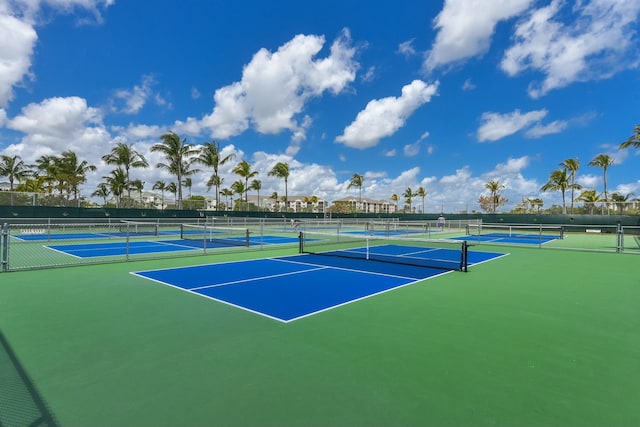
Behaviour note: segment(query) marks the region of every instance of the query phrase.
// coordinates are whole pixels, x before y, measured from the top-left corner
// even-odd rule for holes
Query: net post
[[[2,256],[2,272],[7,272],[9,264],[8,259],[9,249],[8,244],[9,246],[9,227],[8,223],[4,223],[2,229],[2,235],[0,239],[2,242],[2,248],[1,252]]]
[[[370,249],[369,238],[366,238],[366,260],[369,260],[370,258]]]
[[[468,249],[469,245],[467,241],[465,239],[462,244],[461,266],[461,271],[466,272],[468,272]]]
[[[304,235],[302,231],[299,233],[298,239],[299,237],[299,253],[302,254],[304,253]]]
[[[125,260],[128,261],[129,261],[129,257],[130,235],[130,225],[127,221],[126,226],[126,235],[125,254]]]
[[[617,243],[616,252],[620,253],[624,252],[624,237],[623,228],[621,222],[618,222],[617,225],[616,233],[617,237]]]
[[[543,225],[541,222],[539,225],[539,247],[542,248],[543,242]]]
[[[206,255],[207,253],[207,227],[206,224],[203,228],[203,238],[202,242],[203,246],[203,254]]]
[[[248,247],[250,246],[250,232],[249,228],[246,229],[245,242],[245,246]]]

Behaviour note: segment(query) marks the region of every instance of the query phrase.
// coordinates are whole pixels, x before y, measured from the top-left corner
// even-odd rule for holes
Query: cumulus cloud
[[[337,137],[336,142],[343,143],[350,147],[362,149],[369,148],[377,145],[380,139],[392,135],[405,124],[406,120],[422,105],[430,101],[432,96],[437,93],[438,83],[428,84],[420,80],[415,80],[411,83],[404,86],[400,97],[389,97],[370,101],[351,124],[344,129],[343,134]]]
[[[529,88],[529,95],[534,99],[546,94],[552,90],[564,87],[574,82],[607,78],[622,70],[637,65],[638,52],[637,34],[635,30],[640,12],[640,3],[636,0],[600,0],[582,1],[570,8],[570,2],[555,0],[548,5],[533,11],[517,25],[514,37],[514,44],[505,53],[500,66],[509,76],[515,76],[526,70],[540,71],[545,76],[542,82],[533,82]],[[559,15],[572,14],[576,17],[568,24],[561,21]]]
[[[510,135],[541,121],[549,113],[545,109],[521,113],[519,109],[513,112],[504,114],[489,112],[482,113],[481,124],[477,132],[477,137],[480,142],[491,141],[495,141]]]
[[[101,113],[99,109],[88,106],[85,99],[77,97],[57,98],[47,99],[39,103],[32,103],[23,108],[20,115],[7,120],[6,126],[10,129],[19,131],[25,134],[20,144],[9,147],[10,151],[17,152],[27,161],[33,161],[42,155],[53,153],[57,155],[66,150],[73,150],[80,155],[95,156],[110,139],[110,135],[103,124]]]
[[[251,163],[255,170],[262,171],[257,178],[261,180],[264,194],[268,196],[275,192],[283,197],[285,193],[283,179],[273,176],[269,176],[268,172],[279,162],[289,163],[290,171],[288,182],[288,193],[290,197],[298,195],[315,195],[326,200],[334,200],[338,197],[341,186],[335,173],[331,167],[314,163],[302,163],[287,155],[275,154],[259,151],[252,156]],[[238,176],[229,170],[227,176],[228,182],[236,181]]]
[[[0,10],[0,107],[7,107],[9,103],[14,97],[13,87],[21,82],[28,73],[31,65],[31,59],[34,47],[37,40],[37,35],[35,30],[31,24],[23,21]]]
[[[462,61],[485,53],[489,48],[496,25],[501,21],[507,20],[521,14],[532,4],[534,0],[446,0],[443,9],[434,20],[434,26],[438,31],[435,42],[425,59],[424,66],[427,71],[431,71],[438,67]]]
[[[0,1],[0,107],[6,108],[14,98],[14,88],[23,83],[25,78],[34,78],[30,74],[33,53],[38,37],[35,27],[40,9],[42,4],[46,4],[56,12],[61,13],[69,13],[77,9],[88,11],[92,14],[94,22],[102,22],[101,10],[113,4],[113,0],[25,0],[23,1]],[[80,23],[89,22],[81,19]]]
[[[163,127],[155,125],[131,124],[123,132],[128,138],[136,140],[153,138],[158,139],[163,134],[167,132],[167,129]]]
[[[273,52],[263,49],[259,50],[244,68],[241,80],[216,90],[214,96],[215,106],[213,112],[199,121],[202,128],[210,131],[212,137],[222,139],[237,135],[252,127],[258,132],[265,134],[276,134],[290,129],[298,140],[304,138],[304,128],[299,121],[298,116],[303,110],[306,102],[327,92],[339,95],[355,78],[358,64],[354,59],[356,51],[351,45],[351,38],[347,29],[331,44],[329,57],[315,59],[325,44],[324,36],[308,35],[298,35]]]

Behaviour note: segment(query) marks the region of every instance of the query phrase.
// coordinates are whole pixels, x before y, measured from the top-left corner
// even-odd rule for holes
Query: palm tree
[[[539,213],[544,204],[543,200],[540,198],[530,198],[529,200],[530,206],[531,204],[532,209],[537,209],[535,210]]]
[[[361,175],[356,173],[351,177],[350,182],[347,188],[348,189],[355,187],[359,188],[359,197],[358,201],[359,209],[356,210],[362,209],[362,189],[364,181],[364,177]]]
[[[394,203],[395,207],[395,211],[397,212],[397,207],[399,199],[399,196],[395,193],[393,193],[390,198]]]
[[[78,206],[80,205],[78,185],[85,183],[87,178],[86,176],[88,172],[97,170],[96,166],[89,164],[86,160],[80,161],[79,160],[75,152],[68,150],[63,152],[59,163],[60,173],[65,177],[67,184],[67,189],[69,196],[72,191]]]
[[[575,190],[579,190],[583,187],[579,184],[575,184],[575,177],[578,170],[580,166],[580,162],[578,158],[568,158],[558,165],[563,168],[569,172],[568,176],[570,183],[569,187],[571,190],[571,214],[573,214],[574,206],[574,200]]]
[[[139,179],[134,180],[130,181],[128,188],[132,188],[139,192],[139,202],[142,207],[143,202],[142,199],[142,193],[144,186],[145,182]],[[128,197],[130,198],[130,193]]]
[[[403,197],[405,197],[405,201],[409,206],[409,213],[413,212],[412,211],[412,200],[416,195],[416,194],[409,186],[403,193]]]
[[[268,174],[270,176],[274,176],[278,178],[283,178],[285,185],[285,211],[288,211],[288,179],[290,172],[289,164],[284,162],[278,162],[271,170]]]
[[[425,199],[427,195],[427,192],[424,187],[419,187],[416,194],[417,196],[421,197],[422,201],[422,213],[425,213]]]
[[[219,197],[219,190],[218,190],[223,183],[225,179],[218,175],[214,174],[212,174],[207,182],[207,191],[211,189],[211,187],[215,186],[216,188],[216,210],[219,210],[219,206],[220,202]]]
[[[175,132],[170,132],[161,136],[162,142],[154,145],[150,148],[152,152],[160,152],[164,154],[168,163],[158,163],[156,167],[166,170],[177,177],[177,208],[182,210],[182,178],[198,171],[189,169],[195,160],[193,157],[197,155],[199,151],[194,145],[186,142],[186,138],[181,139]]]
[[[623,213],[625,206],[625,204],[633,194],[631,193],[624,195],[620,193],[616,192],[615,192],[611,194],[611,200],[614,204],[614,208],[621,214]]]
[[[208,183],[216,187],[216,208],[217,210],[220,203],[219,197],[220,187],[222,183],[222,179],[219,175],[219,168],[231,160],[235,158],[235,154],[232,153],[226,156],[222,156],[219,143],[214,141],[210,142],[205,142],[196,161],[205,166],[213,168],[214,172],[210,178]]]
[[[248,209],[248,201],[249,179],[250,179],[256,176],[260,172],[251,170],[251,166],[246,160],[242,160],[232,171],[234,173],[245,179],[244,185],[245,199],[245,209],[249,210]]]
[[[166,182],[159,180],[153,185],[152,190],[160,190],[161,192],[161,205],[163,211],[164,209],[164,192],[167,188],[167,186]]]
[[[596,203],[603,201],[597,193],[595,189],[588,189],[582,191],[577,199],[579,201],[584,202],[585,206],[589,208],[590,214],[592,214]]]
[[[246,189],[245,185],[242,181],[238,180],[234,182],[233,182],[231,186],[231,190],[233,191],[233,194],[237,194],[241,197],[238,199],[242,201],[242,195],[245,193]],[[246,210],[246,205],[245,208]]]
[[[23,183],[19,183],[16,187],[16,191],[22,192],[37,193],[45,193],[45,185],[44,187],[45,182],[43,177],[37,176],[33,176],[35,177],[26,178]]]
[[[2,155],[0,158],[0,177],[8,177],[9,181],[9,191],[14,191],[14,182],[16,181],[19,183],[25,178],[33,174],[32,172],[22,160],[19,155],[12,156]]]
[[[191,190],[193,183],[192,179],[189,177],[187,177],[184,179],[183,186],[187,188],[189,192],[189,198],[191,198]]]
[[[280,210],[280,206],[278,202],[279,198],[279,196],[277,192],[273,192],[271,196],[269,198],[274,200],[274,209],[277,205],[278,209],[279,212]]]
[[[177,199],[178,187],[176,183],[174,182],[172,182],[167,185],[166,190],[174,195],[174,203],[177,204]]]
[[[126,188],[126,174],[122,168],[119,167],[112,171],[111,171],[110,175],[102,177],[106,180],[106,185],[111,192],[115,198],[116,202],[116,207],[120,207],[120,203],[121,199],[123,193]]]
[[[541,188],[541,191],[545,192],[548,191],[560,191],[562,195],[562,213],[565,214],[567,213],[566,208],[565,195],[566,191],[570,184],[566,169],[559,169],[551,172],[549,179]]]
[[[129,145],[123,142],[118,142],[109,154],[103,156],[102,159],[106,164],[124,167],[125,174],[126,186],[128,192],[127,197],[131,199],[131,191],[130,168],[147,168],[149,165],[144,156],[137,152],[132,145]]]
[[[626,148],[631,147],[640,148],[640,124],[639,124],[634,128],[632,136],[629,137],[626,142],[621,143],[619,148],[623,149]]]
[[[110,192],[110,191],[106,183],[102,183],[98,184],[97,189],[90,195],[93,197],[99,197],[103,198],[103,206],[106,206],[107,202],[107,197],[109,196]]]
[[[501,197],[499,193],[500,190],[506,187],[497,180],[491,180],[485,184],[485,188],[490,191],[490,195],[492,203],[492,211],[491,213],[495,214],[499,205],[500,205]]]
[[[221,190],[220,194],[224,196],[226,201],[225,204],[225,209],[228,210],[229,208],[228,197],[233,195],[234,194],[230,189],[226,188],[225,188]]]
[[[258,203],[258,209],[259,211],[261,207],[260,198],[260,191],[262,187],[262,183],[261,180],[255,179],[251,182],[250,187],[250,189],[253,190],[257,191]]]
[[[607,154],[599,154],[593,158],[591,162],[589,162],[589,166],[593,166],[603,168],[604,201],[608,201],[607,185],[606,176],[607,169],[614,164],[613,158]]]
[[[55,156],[48,155],[44,155],[36,160],[36,169],[40,172],[39,176],[43,179],[46,190],[48,195],[52,196],[55,188],[54,183],[56,180],[56,170],[57,160]]]

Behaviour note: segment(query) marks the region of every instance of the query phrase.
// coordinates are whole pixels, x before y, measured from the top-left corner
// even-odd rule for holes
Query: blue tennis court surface
[[[75,244],[47,245],[48,248],[62,253],[79,258],[87,258],[111,256],[123,256],[127,254],[139,254],[182,251],[202,250],[205,244],[203,240],[187,240],[183,239],[165,240],[137,240],[114,242]],[[253,237],[252,235],[249,242],[250,246],[265,245],[292,244],[298,241],[296,237],[269,236],[263,236]],[[246,239],[242,237],[224,239],[226,243],[222,243],[214,241],[207,241],[206,246],[207,249],[213,249],[233,246],[234,245],[240,247],[246,245]]]
[[[283,322],[289,322],[433,277],[447,273],[445,270],[361,259],[355,259],[318,255],[305,254],[285,257],[137,272],[132,274],[180,289]],[[499,253],[469,251],[469,265],[488,261],[506,255]]]

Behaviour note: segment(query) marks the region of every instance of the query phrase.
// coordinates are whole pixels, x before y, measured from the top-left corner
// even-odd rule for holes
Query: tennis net
[[[449,270],[468,271],[468,245],[467,241],[440,239],[421,239],[337,233],[328,234],[303,231],[300,235],[300,253],[349,258],[354,259],[374,261]]]
[[[213,245],[246,246],[250,246],[250,233],[248,228],[216,227],[206,225],[188,224],[181,224],[180,231],[180,236],[181,240],[198,242],[202,242],[205,248],[209,244]]]
[[[115,226],[117,229],[116,233],[125,233],[129,236],[158,236],[159,226],[157,222],[131,221],[127,220],[121,220],[121,224],[119,226]]]
[[[484,223],[480,224],[467,224],[467,235],[472,236],[482,236],[488,238],[536,239],[535,240],[545,241],[564,238],[564,230],[562,226],[538,224],[539,225],[523,225],[493,224]]]

